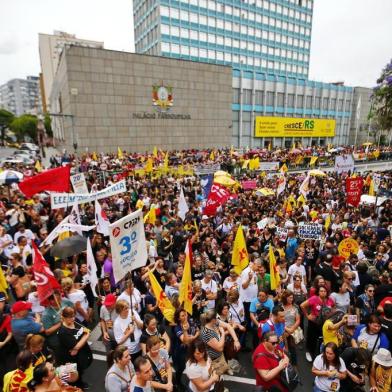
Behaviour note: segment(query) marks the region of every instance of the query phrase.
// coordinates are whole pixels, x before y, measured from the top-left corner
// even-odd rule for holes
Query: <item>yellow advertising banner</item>
[[[335,137],[335,129],[336,121],[332,119],[297,118],[281,117],[276,117],[256,116],[255,123],[255,137]]]

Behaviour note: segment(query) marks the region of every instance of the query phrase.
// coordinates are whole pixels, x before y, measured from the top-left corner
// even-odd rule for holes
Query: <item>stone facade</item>
[[[55,79],[51,96],[51,112],[60,114],[55,119],[55,136],[59,145],[71,151],[76,141],[79,150],[84,152],[87,146],[90,151],[117,151],[118,147],[130,151],[152,151],[154,146],[166,150],[229,146],[231,141],[232,103],[232,75],[230,67],[144,55],[75,46],[70,46],[65,49],[61,58]],[[160,114],[153,104],[152,94],[154,85],[172,87],[173,105],[165,114]]]

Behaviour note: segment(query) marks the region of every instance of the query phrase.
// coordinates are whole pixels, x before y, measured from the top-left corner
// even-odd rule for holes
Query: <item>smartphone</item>
[[[347,324],[349,326],[353,326],[358,324],[358,320],[357,315],[348,315],[348,319]]]

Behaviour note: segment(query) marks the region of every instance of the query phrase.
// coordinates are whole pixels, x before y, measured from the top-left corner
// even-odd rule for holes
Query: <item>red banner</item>
[[[363,184],[363,180],[362,177],[358,177],[354,178],[347,178],[346,181],[346,200],[347,204],[349,204],[355,207],[358,207],[362,193]]]
[[[29,178],[19,183],[19,187],[22,192],[29,198],[38,193],[44,191],[62,192],[69,193],[70,189],[70,166],[69,165],[62,167],[48,170],[39,174]]]
[[[37,285],[37,294],[39,301],[41,305],[45,306],[48,298],[53,294],[54,290],[61,290],[61,286],[55,278],[53,274],[41,253],[34,242],[32,240],[33,256],[33,273],[35,281]]]
[[[213,184],[207,200],[206,205],[203,212],[204,214],[212,216],[216,214],[217,209],[225,203],[232,195],[229,190],[219,184]]]
[[[241,185],[244,190],[252,190],[257,188],[257,181],[255,180],[248,180],[247,181],[243,181],[242,180]]]

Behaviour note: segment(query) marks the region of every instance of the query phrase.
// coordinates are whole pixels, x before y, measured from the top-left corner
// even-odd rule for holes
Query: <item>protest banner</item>
[[[263,230],[265,228],[269,221],[269,218],[267,217],[265,218],[264,218],[258,222],[257,221],[257,226],[259,230]]]
[[[349,258],[351,254],[357,254],[359,250],[359,246],[357,241],[352,238],[346,238],[339,243],[338,248],[339,255],[340,255],[346,259],[348,259]]]
[[[147,251],[144,228],[143,218],[143,214],[141,210],[138,210],[109,225],[110,243],[112,252],[113,274],[116,282],[120,281],[128,272],[141,267],[145,265],[147,261]]]
[[[257,181],[255,180],[248,180],[247,181],[243,181],[242,180],[241,185],[244,190],[252,190],[257,188]]]
[[[55,193],[51,193],[51,208],[53,209],[66,208],[75,203],[80,204],[91,202],[116,195],[117,194],[126,192],[126,180],[122,180],[109,186],[102,190],[88,194],[79,194]]]
[[[342,154],[344,155],[336,156],[335,161],[335,171],[339,174],[343,173],[344,172],[353,172],[354,168],[354,160],[352,155],[350,154]]]
[[[197,175],[203,175],[215,173],[217,171],[221,170],[221,165],[219,164],[203,164],[205,165],[200,165],[194,166],[194,173]]]
[[[322,225],[315,223],[306,223],[301,222],[298,227],[298,234],[299,238],[304,239],[309,239],[320,240],[322,236]]]
[[[279,162],[260,162],[259,166],[257,170],[266,171],[277,171],[279,168]]]
[[[286,228],[277,227],[276,230],[276,234],[278,237],[280,241],[285,242],[287,240],[288,234],[288,229]]]
[[[84,173],[78,173],[71,176],[70,179],[72,185],[75,193],[81,194],[85,194],[89,193],[88,188],[86,182]]]
[[[359,204],[361,199],[363,184],[363,180],[360,176],[355,178],[347,178],[346,181],[346,203],[351,205],[357,208]]]

